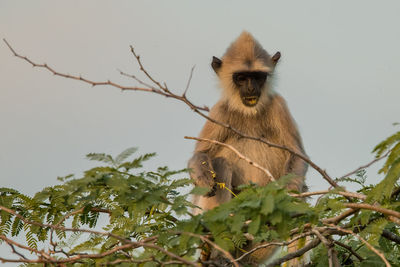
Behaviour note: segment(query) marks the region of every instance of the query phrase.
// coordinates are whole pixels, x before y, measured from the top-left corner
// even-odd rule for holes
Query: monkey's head
[[[234,109],[243,111],[246,113],[256,111],[258,106],[261,106],[267,102],[269,98],[269,77],[272,73],[280,57],[279,51],[272,58],[254,38],[249,32],[243,32],[231,45],[221,59],[214,56],[211,65],[221,81],[221,86],[224,90],[224,98],[229,102],[229,106]]]

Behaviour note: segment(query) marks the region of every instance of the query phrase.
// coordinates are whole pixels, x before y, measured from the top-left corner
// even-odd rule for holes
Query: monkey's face
[[[258,102],[265,84],[268,74],[267,72],[259,71],[242,71],[233,73],[232,78],[233,82],[238,90],[243,104],[246,106],[251,107],[255,106]]]

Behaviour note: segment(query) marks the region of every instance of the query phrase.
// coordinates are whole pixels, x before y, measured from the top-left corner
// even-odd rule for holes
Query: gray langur
[[[284,99],[271,88],[271,78],[281,53],[276,53],[271,57],[253,37],[249,32],[243,32],[230,46],[221,59],[214,56],[211,65],[219,79],[222,90],[222,97],[211,109],[209,116],[217,121],[230,125],[244,134],[265,139],[273,143],[283,145],[297,152],[305,154],[300,136],[294,121],[285,103]],[[194,209],[195,214],[211,209],[231,199],[231,193],[227,190],[218,188],[215,183],[224,183],[232,192],[237,192],[237,187],[242,184],[253,183],[260,185],[265,185],[271,181],[265,173],[242,160],[228,148],[205,141],[198,141],[194,153],[187,166],[191,169],[191,177],[197,186],[211,188],[210,192],[204,196],[196,196],[193,202],[202,209]],[[299,158],[286,151],[277,148],[273,148],[263,143],[241,137],[232,131],[207,120],[202,130],[199,137],[216,140],[233,146],[245,156],[269,170],[275,179],[290,173],[296,174],[288,185],[288,189],[302,192],[306,190],[304,179],[307,168],[307,164]],[[266,258],[261,255],[259,259]]]

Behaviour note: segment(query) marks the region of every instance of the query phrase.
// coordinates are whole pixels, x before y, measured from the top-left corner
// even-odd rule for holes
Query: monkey
[[[219,80],[219,85],[222,89],[222,95],[218,102],[212,107],[209,114],[210,118],[233,127],[242,133],[288,147],[294,151],[305,155],[302,141],[295,122],[290,113],[283,97],[274,91],[271,85],[274,70],[281,56],[280,51],[271,56],[267,52],[251,34],[245,31],[228,47],[222,58],[213,57],[211,65]],[[211,209],[231,199],[232,195],[229,191],[216,187],[217,183],[224,183],[231,191],[236,192],[239,185],[252,183],[263,186],[270,182],[270,178],[262,171],[242,160],[228,148],[204,141],[198,141],[195,146],[195,150],[188,164],[191,176],[196,186],[211,188],[209,194],[202,196],[195,196],[192,201],[198,208],[193,211],[194,215]],[[214,123],[208,120],[201,131],[199,137],[218,141],[233,146],[245,156],[269,170],[275,179],[291,173],[296,175],[287,185],[288,190],[294,190],[300,192],[306,191],[305,176],[308,166],[304,161],[290,153],[281,149],[271,147],[259,141],[244,138],[227,128]],[[263,262],[271,253],[260,250],[251,257],[257,262]]]

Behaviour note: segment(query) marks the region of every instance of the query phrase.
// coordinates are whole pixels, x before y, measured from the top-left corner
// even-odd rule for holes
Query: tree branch
[[[367,199],[365,198],[367,197],[363,194],[358,193],[354,192],[342,191],[322,190],[321,191],[309,192],[307,192],[299,194],[290,194],[291,196],[300,198],[307,197],[315,195],[322,195],[331,193],[332,194],[338,194],[343,196],[355,198],[363,200]]]
[[[142,91],[155,93],[157,94],[176,99],[185,103],[196,113],[213,123],[228,129],[234,132],[243,138],[261,142],[271,147],[286,151],[295,156],[298,157],[307,163],[318,172],[319,172],[324,179],[332,186],[336,188],[339,185],[327,174],[328,173],[312,161],[305,155],[281,144],[276,144],[262,138],[251,136],[243,133],[230,125],[215,120],[203,113],[202,111],[209,111],[208,107],[200,107],[195,105],[187,99],[185,93],[181,96],[171,93],[165,83],[162,85],[151,76],[143,66],[139,56],[135,52],[131,45],[131,51],[135,57],[140,67],[140,68],[151,81],[159,87],[159,89],[152,87],[148,88],[123,86],[110,81],[97,82],[78,76],[60,73],[51,68],[46,64],[38,64],[32,61],[27,57],[19,55],[4,38],[3,40],[15,56],[26,61],[35,67],[45,68],[46,69],[55,75],[84,82],[93,85],[91,86],[108,85],[124,90]]]
[[[352,247],[341,242],[336,240],[333,241],[333,242],[338,245],[346,249],[352,254],[356,257],[357,257],[359,261],[363,261],[364,260],[355,250],[354,251]]]

